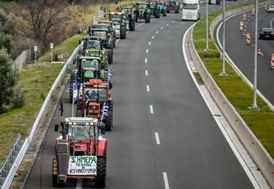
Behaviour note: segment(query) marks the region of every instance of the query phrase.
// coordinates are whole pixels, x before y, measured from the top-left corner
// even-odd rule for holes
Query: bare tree
[[[41,45],[42,48],[48,46],[50,40],[52,39],[53,33],[59,37],[58,34],[60,33],[64,34],[66,27],[66,23],[69,19],[68,12],[69,4],[67,0],[22,0],[18,2],[21,4],[20,9],[15,11],[13,21],[14,19],[17,34],[24,37],[29,38],[37,42],[38,45]],[[55,33],[59,31],[59,33]]]

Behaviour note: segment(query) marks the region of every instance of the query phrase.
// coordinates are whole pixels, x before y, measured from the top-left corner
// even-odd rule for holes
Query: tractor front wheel
[[[98,157],[97,160],[97,174],[95,178],[95,187],[98,188],[103,188],[105,187],[106,173],[106,158],[104,157]]]
[[[126,35],[127,29],[126,31],[126,26],[121,26],[120,29],[120,39],[126,39]]]

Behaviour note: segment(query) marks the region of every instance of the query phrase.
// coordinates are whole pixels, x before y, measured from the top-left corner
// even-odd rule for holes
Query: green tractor
[[[134,7],[132,6],[126,5],[122,5],[120,8],[123,13],[124,13],[124,17],[127,24],[127,30],[131,31],[135,31],[135,20],[136,20],[134,12]]]
[[[167,13],[171,13],[169,12],[174,11],[175,13],[179,13],[180,9],[180,5],[178,1],[176,0],[168,0],[167,5]]]
[[[101,57],[96,57],[82,56],[80,57],[79,57],[76,64],[76,68],[72,71],[70,79],[70,101],[71,103],[76,101],[78,97],[79,90],[81,87],[82,83],[87,82],[91,79],[101,79],[104,81],[109,81],[108,75],[108,71],[104,70],[104,65],[101,61]]]
[[[93,50],[100,51],[101,54],[105,54],[104,55],[104,56],[102,55],[103,59],[106,55],[108,63],[111,64],[113,61],[113,48],[105,48],[104,45],[104,41],[102,37],[98,36],[87,36],[83,38],[82,43],[82,47],[79,51],[79,56],[84,56],[88,50]]]
[[[97,24],[92,27],[99,28],[105,28],[109,30],[109,34],[110,32],[113,39],[113,46],[115,49],[116,41],[116,33],[114,27],[112,23],[112,21],[108,20],[99,20]]]
[[[156,18],[160,18],[160,7],[157,0],[149,0],[148,2],[150,6],[150,15],[154,16]]]
[[[143,2],[139,2],[135,4],[135,10],[134,12],[136,21],[137,23],[139,19],[144,19],[145,21],[145,23],[150,23],[150,7],[149,3]]]
[[[116,36],[119,35],[120,37],[120,39],[126,39],[127,25],[127,24],[124,18],[126,16],[121,12],[109,12],[109,20],[112,21],[112,24],[115,30]]]
[[[102,28],[96,28],[96,27],[91,29],[90,36],[92,36],[99,37],[99,38],[102,42],[102,46],[107,49],[108,53],[108,62],[110,65],[113,61],[113,57],[114,39],[113,39],[111,34],[109,30],[110,29]]]

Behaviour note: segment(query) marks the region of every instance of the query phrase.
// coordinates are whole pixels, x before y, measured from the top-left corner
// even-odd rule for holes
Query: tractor
[[[125,20],[126,15],[125,15],[121,12],[109,12],[109,20],[112,21],[112,24],[115,30],[116,35],[119,35],[120,37],[120,39],[126,39],[127,26],[127,22]]]
[[[94,57],[88,56],[83,56],[78,58],[76,65],[76,69],[73,70],[71,74],[70,81],[70,95],[69,95],[71,103],[77,101],[79,97],[79,90],[84,82],[88,82],[91,79],[101,79],[104,81],[109,82],[112,87],[112,85],[108,77],[108,73],[110,68],[101,61],[101,57],[95,56]]]
[[[111,64],[113,61],[113,48],[105,48],[104,45],[104,39],[99,36],[85,36],[80,43],[83,42],[82,47],[79,51],[78,54],[78,56],[83,56],[87,53],[85,52],[89,50],[95,51],[93,50],[100,51],[100,54],[102,54],[102,57],[105,57],[106,55],[108,63]]]
[[[137,2],[135,5],[135,10],[134,12],[136,21],[137,23],[139,19],[144,19],[145,21],[145,23],[149,23],[150,21],[150,10],[149,6],[150,7],[149,3],[143,2]]]
[[[76,116],[83,117],[95,117],[99,120],[105,123],[106,131],[111,131],[111,130],[113,126],[113,102],[111,98],[111,94],[110,91],[111,87],[108,82],[105,82],[100,79],[90,79],[89,82],[86,82],[82,85],[79,97],[80,97],[78,102],[77,103]]]
[[[157,3],[159,4],[160,12],[164,17],[167,16],[166,2],[160,1]]]
[[[122,12],[123,12],[125,16],[124,15],[125,20],[127,23],[127,30],[131,31],[135,31],[135,22],[136,18],[135,20],[134,7],[132,6],[126,5],[122,5],[120,8]]]
[[[114,40],[110,31],[106,28],[98,28],[94,27],[96,28],[92,28],[89,35],[98,37],[102,40],[102,44],[104,48],[108,49],[108,61],[110,65],[113,61],[113,56]]]
[[[176,0],[168,0],[167,5],[167,13],[171,13],[169,12],[174,11],[175,13],[179,13],[180,7],[180,5],[178,1]]]
[[[154,16],[156,18],[160,18],[160,8],[157,0],[149,0],[148,2],[150,6],[149,5],[150,9],[150,15]]]
[[[89,117],[71,117],[63,118],[62,116],[61,126],[60,137],[56,138],[55,143],[55,154],[53,158],[52,167],[52,183],[54,187],[66,186],[69,180],[74,180],[76,181],[80,179],[93,180],[96,188],[104,188],[106,179],[107,147],[107,140],[101,135],[105,133],[104,128],[104,123],[98,121],[98,119]],[[57,124],[54,129],[57,133],[60,126]],[[63,113],[63,106],[61,103],[61,116]]]
[[[116,33],[112,23],[112,21],[106,20],[99,20],[98,23],[93,26],[95,28],[105,28],[109,30],[109,34],[110,32],[113,39],[113,48],[115,48],[116,42]],[[89,30],[91,31],[90,27]]]

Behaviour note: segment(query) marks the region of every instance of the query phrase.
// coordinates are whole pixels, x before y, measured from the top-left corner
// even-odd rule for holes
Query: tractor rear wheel
[[[111,64],[112,64],[113,60],[113,49],[108,49],[107,58],[108,56],[108,63]]]
[[[126,39],[126,33],[127,31],[126,26],[121,26],[120,29],[120,39]]]
[[[150,23],[150,14],[147,13],[145,16],[145,23]]]
[[[113,112],[112,111],[108,111],[108,114],[106,118],[105,117],[106,120],[105,121],[106,131],[111,131],[113,126]]]
[[[104,157],[98,157],[97,160],[97,174],[95,178],[95,187],[99,188],[103,188],[105,187],[106,173],[106,158]]]
[[[130,31],[134,31],[135,29],[135,21],[134,20],[130,20],[129,23],[129,25]]]

